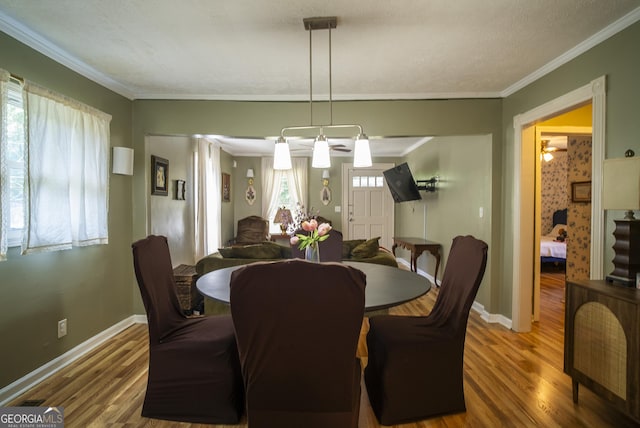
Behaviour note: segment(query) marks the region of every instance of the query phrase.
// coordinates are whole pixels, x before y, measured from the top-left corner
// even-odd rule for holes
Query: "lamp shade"
[[[614,210],[640,210],[640,157],[608,159],[603,162],[603,208]]]
[[[247,169],[246,178],[254,178],[254,172],[252,168],[248,168],[250,169]]]
[[[280,208],[279,207],[274,217],[274,223],[282,223],[286,221],[291,218],[291,214],[290,210],[284,207]]]
[[[354,155],[354,160],[353,165],[355,168],[364,167],[368,167],[372,166],[372,162],[371,157],[368,137],[365,134],[359,135],[355,142]]]
[[[125,147],[113,147],[112,166],[112,172],[115,174],[126,175],[133,176],[134,153],[133,149]]]
[[[283,138],[279,138],[275,145],[274,156],[274,160],[273,169],[278,170],[288,170],[292,168],[291,158],[290,157],[289,146],[287,142]]]
[[[331,166],[330,156],[328,143],[326,139],[322,134],[316,140],[314,145],[312,161],[312,168],[327,168]]]
[[[322,178],[325,179],[329,179],[330,177],[330,175],[329,170],[325,170],[327,169],[323,170],[322,174]]]

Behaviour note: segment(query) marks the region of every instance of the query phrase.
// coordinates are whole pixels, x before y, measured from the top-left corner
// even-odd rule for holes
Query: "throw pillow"
[[[225,258],[265,259],[278,259],[282,257],[282,247],[276,243],[270,242],[264,242],[264,243],[249,245],[229,247],[219,249],[220,254]]]
[[[377,254],[379,247],[379,241],[380,237],[376,237],[368,240],[363,243],[358,245],[352,250],[351,254],[353,259],[364,259],[373,257]]]
[[[358,239],[354,240],[347,240],[343,241],[342,246],[342,260],[351,258],[351,254],[353,249],[357,246],[364,243],[367,240],[363,239]]]

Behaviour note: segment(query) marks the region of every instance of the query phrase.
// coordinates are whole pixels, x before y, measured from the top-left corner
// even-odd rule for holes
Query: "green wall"
[[[2,351],[0,355],[0,388],[23,376],[133,314],[131,294],[134,283],[131,250],[132,222],[132,184],[131,177],[110,174],[109,209],[109,244],[83,248],[22,256],[17,248],[10,248],[7,261],[0,262],[0,336],[2,340]],[[111,115],[111,146],[131,146],[132,106],[130,101],[84,78],[0,32],[0,68],[85,103]],[[64,318],[68,319],[68,336],[57,339],[57,322]]]
[[[640,121],[637,116],[640,109],[640,84],[638,78],[640,71],[640,56],[637,49],[640,44],[640,23],[636,23],[523,89],[504,99],[503,106],[504,171],[503,180],[503,243],[504,257],[501,264],[502,271],[499,278],[499,301],[495,311],[511,317],[512,283],[512,272],[514,245],[512,207],[514,174],[513,157],[514,134],[513,121],[514,117],[590,83],[594,79],[605,75],[607,80],[605,146],[606,159],[623,157],[626,149],[631,148],[640,155]],[[605,248],[613,246],[612,226],[607,225]],[[605,271],[609,272],[610,261],[605,260]]]

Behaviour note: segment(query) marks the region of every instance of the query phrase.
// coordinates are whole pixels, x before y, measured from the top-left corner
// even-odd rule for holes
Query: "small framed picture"
[[[186,198],[185,199],[186,187],[185,189],[186,184],[185,180],[176,180],[176,194],[175,199],[178,200],[185,200]]]
[[[168,196],[169,176],[169,160],[152,155],[151,158],[151,184],[152,182],[151,194],[153,195]]]
[[[231,200],[231,179],[230,174],[226,173],[222,173],[222,202],[230,202]]]
[[[572,202],[591,202],[591,181],[585,181],[583,182],[573,182],[571,186],[571,196]]]

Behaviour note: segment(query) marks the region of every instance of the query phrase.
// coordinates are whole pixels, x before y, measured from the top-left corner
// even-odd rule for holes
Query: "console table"
[[[425,251],[429,251],[436,259],[436,264],[434,276],[434,282],[437,286],[437,276],[441,255],[440,257],[441,244],[431,241],[419,238],[401,237],[394,237],[393,241],[392,251],[395,257],[395,250],[398,246],[411,251],[411,269],[413,272],[417,272],[417,258]]]
[[[582,384],[636,421],[640,423],[640,392],[638,388],[640,384],[640,290],[611,284],[601,280],[573,280],[566,283],[564,372],[572,378],[573,402],[578,403],[578,385]]]

